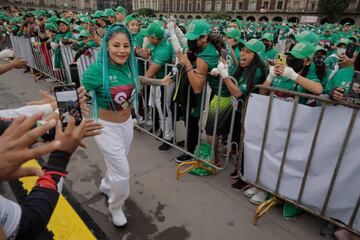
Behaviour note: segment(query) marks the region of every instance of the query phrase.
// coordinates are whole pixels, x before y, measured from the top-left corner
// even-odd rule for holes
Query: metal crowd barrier
[[[249,184],[267,192],[275,196],[259,206],[254,217],[254,224],[257,224],[257,220],[278,203],[284,201],[291,203],[295,206],[338,226],[346,229],[356,234],[360,234],[360,218],[359,214],[360,196],[353,202],[347,202],[347,204],[353,206],[351,215],[347,221],[340,221],[333,216],[329,216],[329,205],[334,195],[334,187],[340,180],[345,178],[344,172],[339,171],[343,163],[344,156],[349,145],[349,141],[352,133],[359,135],[358,131],[353,132],[354,128],[354,124],[360,108],[360,105],[344,102],[335,102],[327,98],[269,87],[257,86],[257,88],[269,91],[268,110],[264,113],[266,117],[264,129],[258,162],[258,166],[254,177],[250,179],[249,174],[246,178],[247,173],[241,174],[241,179]],[[331,178],[329,187],[326,192],[323,204],[318,200],[323,196],[318,196],[316,200],[321,207],[308,206],[310,205],[304,202],[305,189],[309,189],[309,177],[313,166],[317,159],[315,159],[321,128],[324,124],[323,120],[327,109],[334,105],[344,106],[351,109],[351,117],[349,117],[349,122],[342,123],[346,128],[345,135],[340,148],[339,156],[334,156],[336,159],[335,167],[331,173]],[[314,99],[320,102],[320,111],[317,122],[313,122],[315,130],[311,140],[311,147],[306,161],[306,165],[302,174],[301,183],[297,197],[290,197],[280,193],[280,187],[289,189],[289,182],[284,182],[285,167],[287,163],[289,150],[289,144],[294,136],[293,128],[296,121],[296,117],[299,107],[299,100],[301,97],[309,99]],[[286,139],[282,155],[280,162],[279,170],[275,187],[271,189],[267,186],[268,182],[261,180],[263,175],[270,170],[262,168],[268,163],[270,157],[265,155],[270,153],[265,151],[272,142],[267,138],[270,134],[269,128],[273,111],[274,102],[276,98],[275,92],[282,92],[290,95],[294,97],[289,124],[287,128]],[[239,152],[239,156],[244,156],[244,148],[246,132],[251,130],[245,128],[245,123],[248,111],[253,111],[253,109],[247,109],[250,97],[249,96],[243,109],[241,123],[242,127],[241,132],[241,138]],[[352,179],[355,186],[348,186],[348,193],[359,190],[359,186],[355,184],[359,179]],[[246,165],[247,159],[240,158]],[[357,230],[354,224],[357,219]],[[332,211],[335,203],[332,202]],[[343,137],[341,136],[328,136],[331,137]],[[342,209],[337,210],[342,212]],[[356,161],[359,159],[352,159]]]

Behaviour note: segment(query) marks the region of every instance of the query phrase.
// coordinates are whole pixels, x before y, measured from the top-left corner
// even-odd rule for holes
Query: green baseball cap
[[[321,51],[325,54],[327,54],[326,48],[325,50],[322,46],[318,45],[315,47],[315,53],[319,51]]]
[[[57,30],[57,26],[53,23],[45,23],[45,30],[48,30],[56,32]]]
[[[109,9],[105,9],[103,16],[104,14],[104,17],[116,17],[115,11],[113,9],[107,8]]]
[[[319,36],[315,33],[311,31],[304,31],[299,34],[295,34],[294,36],[297,42],[309,42],[309,43],[314,45],[315,46],[319,41]]]
[[[85,23],[90,23],[90,19],[88,17],[84,16],[80,18],[79,21]]]
[[[63,19],[59,19],[55,22],[58,24],[61,22],[67,25],[68,27],[70,24],[67,20],[62,18]]]
[[[139,19],[138,15],[134,14],[129,14],[131,15],[126,16],[125,21],[126,26],[128,23],[129,22],[135,20],[135,21],[139,21]]]
[[[193,40],[197,39],[201,36],[208,35],[210,32],[210,25],[205,20],[201,19],[194,19],[189,25],[187,29],[187,33],[184,35],[186,36],[188,40]]]
[[[250,51],[255,53],[259,55],[260,57],[265,51],[265,45],[260,40],[256,39],[252,39],[248,41],[243,43],[244,46],[250,50]]]
[[[72,31],[82,32],[81,31],[85,29],[83,27],[79,25],[75,25]]]
[[[115,11],[118,13],[126,14],[127,12],[127,11],[124,7],[120,6],[118,7],[117,7]]]
[[[345,38],[341,38],[336,42],[336,46],[341,45],[339,44],[343,44],[348,45],[349,43],[349,39]]]
[[[90,32],[87,30],[81,30],[80,32],[80,36],[83,37],[89,37],[90,36]]]
[[[307,42],[299,42],[293,47],[291,51],[284,53],[287,55],[291,55],[299,59],[312,58],[312,57],[315,53],[315,48],[311,43]]]
[[[145,35],[145,36],[152,37],[159,39],[162,39],[164,36],[165,30],[164,32],[164,27],[159,23],[151,23],[146,30]]]
[[[224,34],[227,36],[232,39],[238,40],[240,38],[240,34],[241,35],[239,30],[233,27],[225,29]]]
[[[274,38],[274,35],[271,33],[266,33],[262,36],[261,40],[267,40],[273,42]]]
[[[93,14],[90,16],[93,18],[99,18],[104,17],[104,13],[102,11],[98,10]]]

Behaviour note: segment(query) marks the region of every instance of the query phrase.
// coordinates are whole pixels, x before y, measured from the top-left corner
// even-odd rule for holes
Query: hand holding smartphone
[[[285,65],[286,63],[286,56],[283,54],[279,53],[278,55],[277,53],[277,64],[280,64]]]
[[[75,119],[75,125],[79,125],[81,123],[82,119],[81,111],[80,106],[79,99],[76,88],[76,85],[72,84],[71,85],[67,85],[55,86],[54,89],[56,99],[60,117],[63,128],[67,126],[69,116],[73,116]]]

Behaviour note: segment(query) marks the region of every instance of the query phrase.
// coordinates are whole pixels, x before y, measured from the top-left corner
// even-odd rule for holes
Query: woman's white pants
[[[102,133],[94,138],[104,157],[105,162],[107,169],[105,177],[102,179],[101,184],[106,191],[110,193],[110,197],[108,201],[110,211],[122,208],[126,200],[129,196],[129,183],[130,175],[129,170],[128,155],[133,137],[133,122],[131,116],[125,123],[116,123],[105,121],[100,119],[97,121],[103,125]]]

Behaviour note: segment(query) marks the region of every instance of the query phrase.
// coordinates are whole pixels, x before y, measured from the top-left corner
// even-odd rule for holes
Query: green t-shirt
[[[138,46],[142,47],[143,43],[143,38],[144,38],[142,34],[138,32],[139,33],[137,33],[134,35],[132,35],[132,38],[134,42],[133,43],[134,46]]]
[[[275,76],[273,80],[272,81],[272,87],[283,89],[291,91],[296,91],[302,93],[310,93],[301,86],[296,84],[296,82],[290,79],[288,79],[282,76]],[[309,71],[306,77],[308,79],[318,83],[322,83],[321,82],[317,76],[316,73],[309,70]],[[308,99],[302,98],[300,98],[299,103],[305,104],[307,100]]]
[[[96,42],[93,40],[89,40],[86,44],[82,41],[79,41],[77,44],[80,48],[86,45],[86,46],[91,48],[98,47]]]
[[[335,67],[339,61],[339,58],[335,55],[337,54],[333,54],[331,55],[325,59],[325,62],[324,62],[327,68],[333,71],[335,68]]]
[[[247,77],[245,73],[245,71],[243,71],[240,78],[238,79],[237,80],[238,86],[240,90],[243,94],[243,95],[247,95],[248,94],[247,87],[248,81]],[[254,80],[254,86],[258,84],[262,84],[264,81],[266,76],[263,76],[262,72],[260,68],[257,68],[255,73]]]
[[[165,64],[168,63],[172,63],[173,49],[171,45],[168,40],[164,38],[161,42],[152,49],[151,50],[151,62],[154,64],[160,65],[161,66],[161,70],[156,74],[156,78],[161,79],[165,77]]]
[[[207,80],[212,91],[215,95],[218,95],[219,85],[219,77],[214,77],[209,74],[213,68],[216,68],[218,64],[220,56],[217,50],[213,44],[209,43],[208,43],[206,47],[199,53],[197,57],[201,58],[208,65],[208,69]],[[222,87],[221,96],[230,96],[230,93],[224,84]]]
[[[72,36],[71,32],[67,31],[69,32],[63,33],[59,33],[55,34],[53,41],[56,43],[58,43],[62,40],[61,39],[65,38],[63,39],[70,39]]]
[[[120,110],[122,109],[123,104],[129,105],[132,97],[135,91],[132,82],[132,78],[129,67],[127,64],[121,66],[113,64],[109,64],[108,72],[109,80],[109,84],[111,99],[109,99],[109,93],[105,92],[103,81],[103,74],[102,64],[94,63],[89,66],[83,75],[82,85],[85,87],[86,91],[95,91],[97,103],[100,109],[113,110],[112,104],[114,104],[115,109]]]
[[[337,71],[334,75],[332,79],[328,81],[328,82],[325,89],[325,93],[330,94],[333,89],[336,88],[341,87],[345,87],[345,92],[343,93],[348,93],[350,89],[350,85],[352,81],[354,74],[354,68],[352,67],[345,67],[347,68],[342,68]]]
[[[272,48],[262,54],[261,58],[264,63],[265,63],[266,59],[275,59],[276,55],[277,55],[277,51]]]

